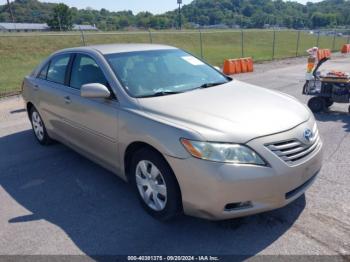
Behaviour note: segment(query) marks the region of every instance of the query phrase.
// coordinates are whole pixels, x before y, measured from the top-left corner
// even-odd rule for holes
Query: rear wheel
[[[310,99],[308,103],[308,107],[310,108],[312,112],[317,113],[323,111],[326,107],[326,100],[321,97],[314,97]]]
[[[181,201],[181,196],[178,184],[175,176],[167,162],[156,152],[150,149],[143,149],[137,152],[136,152],[132,160],[131,173],[136,191],[140,201],[145,210],[154,217],[161,220],[170,220],[180,213],[182,208]]]
[[[51,143],[52,141],[47,132],[43,121],[38,111],[33,107],[32,107],[29,113],[32,126],[35,136],[39,143],[43,145],[47,145]]]

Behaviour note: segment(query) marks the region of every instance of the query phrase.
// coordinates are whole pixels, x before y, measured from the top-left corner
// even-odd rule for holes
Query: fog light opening
[[[234,203],[230,203],[225,206],[225,210],[227,211],[231,211],[244,209],[251,208],[253,205],[251,201],[248,201],[244,202],[240,202]]]

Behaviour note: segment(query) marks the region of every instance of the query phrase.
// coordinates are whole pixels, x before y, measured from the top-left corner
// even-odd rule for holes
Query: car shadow
[[[0,138],[0,184],[15,201],[33,214],[29,215],[13,217],[8,220],[9,224],[25,223],[38,220],[45,220],[61,228],[77,246],[81,250],[89,256],[104,255],[120,255],[133,254],[166,255],[170,254],[177,255],[185,254],[200,255],[241,255],[245,258],[255,255],[269,246],[288,230],[298,218],[306,204],[304,195],[286,207],[270,212],[244,218],[215,222],[184,216],[167,223],[160,222],[147,215],[139,204],[133,190],[119,178],[59,143],[48,147],[42,147],[35,140],[31,131],[25,131]]]
[[[323,122],[339,122],[344,123],[343,127],[346,132],[350,132],[350,114],[347,112],[338,111],[330,109],[326,112],[315,114],[315,117],[318,121]]]

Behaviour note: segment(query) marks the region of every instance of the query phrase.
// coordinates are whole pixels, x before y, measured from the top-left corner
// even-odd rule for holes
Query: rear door
[[[74,145],[99,161],[104,163],[113,168],[117,168],[117,148],[118,126],[118,117],[119,103],[114,95],[107,99],[99,98],[85,98],[80,96],[80,90],[82,85],[90,83],[99,83],[109,87],[109,84],[101,68],[95,60],[89,55],[81,53],[75,54],[70,67],[68,87],[65,87],[68,93],[65,97],[65,109],[63,117],[69,126],[69,130],[67,130],[67,136]]]
[[[73,54],[67,54],[60,54],[53,57],[41,70],[34,81],[33,88],[35,95],[36,106],[43,119],[47,129],[50,135],[59,136],[64,138],[67,130],[67,125],[63,118],[65,111],[65,97],[68,95],[66,86],[68,69]]]

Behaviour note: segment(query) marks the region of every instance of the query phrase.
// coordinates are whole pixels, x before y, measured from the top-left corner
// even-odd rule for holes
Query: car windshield
[[[133,97],[139,98],[159,96],[181,93],[199,88],[208,88],[217,85],[223,84],[231,80],[230,79],[195,57],[179,49],[173,49],[169,50],[164,50],[146,51],[111,54],[105,56],[120,81],[129,94]]]

